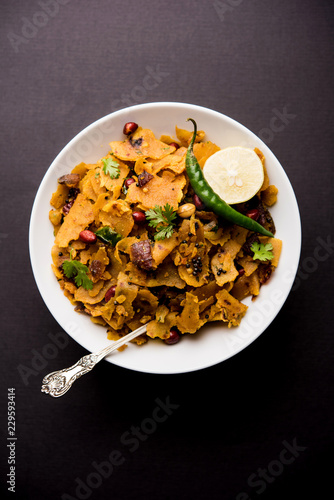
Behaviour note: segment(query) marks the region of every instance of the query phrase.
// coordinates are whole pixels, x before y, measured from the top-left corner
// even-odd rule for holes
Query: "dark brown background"
[[[1,483],[6,493],[7,455],[7,387],[16,387],[16,495],[7,493],[9,498],[38,500],[67,498],[118,499],[218,499],[227,500],[304,498],[307,492],[315,499],[324,498],[326,486],[331,482],[331,461],[333,454],[333,341],[331,279],[333,275],[333,246],[319,250],[319,241],[331,241],[333,222],[333,4],[330,0],[302,0],[140,1],[18,0],[1,0],[1,202],[0,249],[1,255],[0,296],[1,312],[1,398],[2,416]],[[172,376],[159,376],[133,372],[102,362],[92,373],[75,384],[70,393],[57,401],[39,392],[44,374],[72,364],[86,352],[71,339],[54,357],[37,366],[37,357],[61,330],[42,302],[31,272],[28,249],[29,218],[36,191],[50,163],[71,138],[90,123],[122,106],[151,101],[182,101],[209,107],[236,119],[264,139],[285,168],[295,190],[302,216],[303,242],[298,281],[280,313],[268,330],[246,350],[224,363],[199,372]],[[126,459],[107,478],[94,477],[94,463],[104,462],[115,449]],[[177,406],[164,421],[153,425],[149,419],[157,406],[157,398]],[[124,434],[139,425],[146,430],[136,445],[124,444]],[[76,491],[76,480],[102,482],[90,492]],[[157,86],[147,85],[148,66],[158,72]],[[286,443],[298,445],[295,457],[283,451]],[[272,117],[285,111],[288,115],[278,128]],[[268,470],[266,478],[259,482],[260,468]],[[22,366],[35,371],[23,378]],[[279,458],[295,458],[281,467]]]

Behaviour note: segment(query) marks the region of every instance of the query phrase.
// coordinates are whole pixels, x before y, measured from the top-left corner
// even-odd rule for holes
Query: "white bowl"
[[[299,211],[294,192],[287,176],[277,159],[265,144],[255,135],[242,125],[218,112],[197,105],[169,102],[137,105],[117,111],[100,119],[84,129],[60,152],[47,171],[37,192],[31,215],[29,240],[31,263],[35,279],[42,297],[54,318],[69,335],[88,351],[94,352],[107,345],[106,328],[92,323],[89,317],[76,313],[71,303],[64,295],[51,269],[51,249],[54,240],[53,228],[48,218],[51,194],[56,190],[58,177],[70,171],[79,162],[94,163],[109,151],[109,142],[113,140],[123,140],[123,127],[126,122],[133,121],[146,128],[152,129],[158,138],[163,134],[175,135],[175,125],[192,131],[192,125],[185,120],[190,117],[196,120],[199,129],[205,131],[207,139],[222,147],[242,145],[253,148],[258,147],[265,155],[270,182],[279,188],[278,202],[271,210],[277,230],[276,234],[283,242],[283,248],[278,268],[269,282],[263,286],[257,299],[253,302],[248,298],[244,301],[249,308],[239,327],[228,329],[224,324],[212,323],[205,326],[197,334],[184,336],[179,343],[169,346],[159,340],[152,340],[142,346],[131,344],[122,352],[115,352],[107,358],[108,362],[126,368],[144,372],[166,374],[188,372],[215,365],[231,357],[253,342],[273,321],[288,296],[296,274],[300,255],[301,241],[301,229]]]

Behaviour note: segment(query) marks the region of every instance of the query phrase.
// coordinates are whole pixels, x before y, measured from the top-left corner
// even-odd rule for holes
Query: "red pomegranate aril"
[[[132,215],[134,220],[137,224],[141,224],[145,222],[146,222],[146,217],[144,212],[136,211],[132,213]]]
[[[116,286],[111,286],[113,287],[110,287],[107,291],[105,295],[105,302],[108,302],[111,298],[115,296],[115,294]]]
[[[172,142],[168,145],[174,147],[175,147],[176,150],[180,148],[179,144],[176,143],[176,142]]]
[[[87,243],[95,243],[97,239],[97,238],[96,234],[89,230],[84,230],[79,233],[79,238],[82,242]]]
[[[165,339],[164,342],[169,345],[172,345],[177,343],[180,339],[180,335],[177,329],[176,328],[172,328],[170,331],[170,335],[169,338]]]
[[[124,183],[124,186],[128,189],[131,184],[135,183],[135,181],[132,177],[127,179],[126,179]]]
[[[193,201],[197,210],[204,210],[205,206],[204,204],[197,194],[194,194],[193,197]]]
[[[255,220],[257,220],[258,219],[260,214],[258,209],[252,209],[247,212],[246,211],[246,216],[247,216],[252,219]]]
[[[139,125],[134,122],[128,122],[124,125],[123,132],[125,135],[129,135],[133,133],[137,130],[138,126]]]
[[[239,276],[243,276],[245,273],[245,269],[243,268],[241,268],[238,270]]]

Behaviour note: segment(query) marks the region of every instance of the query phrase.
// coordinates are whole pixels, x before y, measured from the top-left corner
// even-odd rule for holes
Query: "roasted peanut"
[[[125,188],[128,189],[131,184],[135,182],[135,180],[131,177],[129,178],[127,178],[124,183]]]
[[[138,211],[136,211],[132,213],[132,215],[134,220],[137,224],[141,224],[146,222],[146,217],[144,212]]]
[[[97,238],[96,234],[89,230],[84,230],[80,232],[79,236],[80,240],[84,242],[85,243],[95,243],[97,239]]]
[[[168,345],[172,345],[175,344],[179,341],[181,337],[179,331],[175,328],[173,328],[170,330],[170,334],[168,338],[163,341]]]
[[[203,210],[205,209],[205,205],[202,201],[197,194],[194,194],[193,196],[193,200],[197,210]]]
[[[115,296],[115,294],[116,286],[111,286],[107,291],[105,295],[105,302],[108,302],[111,298]]]
[[[125,135],[129,135],[133,133],[137,130],[138,126],[139,125],[134,122],[128,122],[124,125],[123,132]]]
[[[189,203],[182,205],[178,208],[177,213],[181,218],[187,218],[194,214],[196,209],[195,205],[190,203]]]

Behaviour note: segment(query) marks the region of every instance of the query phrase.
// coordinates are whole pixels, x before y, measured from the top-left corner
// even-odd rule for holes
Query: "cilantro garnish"
[[[251,246],[251,250],[254,252],[253,260],[259,260],[263,261],[272,260],[274,256],[272,252],[273,248],[272,244],[270,243],[265,244],[261,243],[254,242]]]
[[[158,232],[154,235],[154,239],[156,240],[160,240],[171,237],[173,233],[173,225],[169,225],[167,226],[163,226],[159,227]]]
[[[65,260],[63,263],[62,268],[66,277],[70,278],[74,277],[74,281],[79,288],[81,286],[87,290],[91,290],[93,287],[93,282],[88,278],[87,274],[89,270],[87,266],[76,260],[72,260],[72,249],[70,255],[70,260]]]
[[[104,158],[103,160],[102,158],[103,168],[102,166],[103,172],[107,175],[109,175],[112,179],[117,178],[115,179],[119,178],[120,174],[119,163],[113,159],[111,158]]]
[[[122,238],[123,237],[110,227],[108,226],[104,226],[96,231],[95,233],[98,238],[105,243],[112,245],[113,247],[117,244],[118,240],[119,242]]]
[[[176,217],[176,214],[173,208],[168,203],[163,207],[155,205],[154,209],[151,209],[145,212],[145,216],[149,221],[149,226],[156,228],[157,232],[154,236],[154,240],[160,240],[171,237],[173,233],[175,223],[173,222]]]

